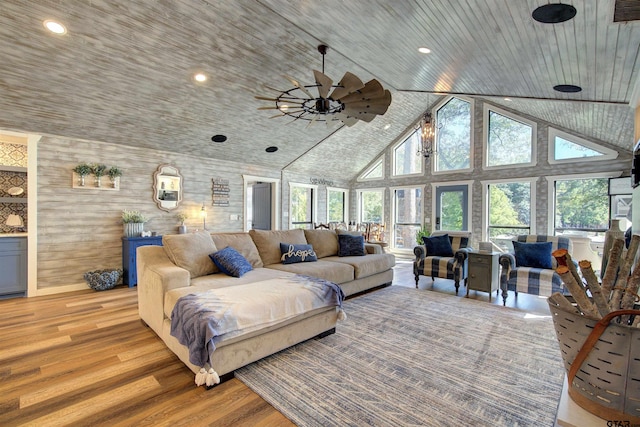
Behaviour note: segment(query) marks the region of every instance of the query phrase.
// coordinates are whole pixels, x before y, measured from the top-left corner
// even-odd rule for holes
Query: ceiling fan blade
[[[350,127],[354,125],[358,122],[358,119],[352,116],[348,115],[344,113],[337,113],[335,116],[340,120],[346,125]]]
[[[335,100],[339,100],[343,97],[360,89],[364,88],[364,84],[357,76],[347,71],[338,84],[339,87],[335,88],[330,97],[331,99]]]
[[[282,113],[282,114],[275,115],[268,118],[271,119],[281,117],[283,117],[287,114]]]
[[[391,95],[389,91],[385,89],[384,93],[384,97],[376,98],[366,101],[360,101],[345,103],[344,112],[351,115],[355,115],[358,113],[365,113],[377,115],[382,115],[386,113],[391,102]]]
[[[309,97],[309,99],[315,99],[315,97],[307,90],[305,86],[295,79],[287,75],[283,76],[288,79],[293,85],[299,89]]]
[[[266,107],[258,107],[258,110],[279,110],[282,108],[275,106],[270,106]]]
[[[341,100],[344,104],[352,101],[362,101],[370,99],[384,96],[385,91],[382,85],[375,79],[373,79],[366,83],[363,89],[361,89],[342,98]]]
[[[261,96],[255,96],[254,98],[259,100],[263,100],[268,101],[278,102],[278,100],[277,98],[273,98]]]
[[[317,70],[313,70],[314,75],[316,83],[317,83],[318,87],[319,96],[326,99],[331,88],[333,84],[332,79]]]

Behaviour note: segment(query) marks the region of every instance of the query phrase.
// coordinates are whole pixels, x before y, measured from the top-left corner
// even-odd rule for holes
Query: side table
[[[162,246],[162,236],[152,236],[150,237],[122,237],[122,257],[123,279],[123,284],[124,284],[130,287],[137,285],[137,274],[136,251],[139,246],[153,245]]]
[[[491,295],[494,290],[496,291],[496,296],[498,296],[499,282],[499,252],[470,252],[468,255],[468,266],[467,297],[470,289],[489,293],[489,298],[491,301]]]

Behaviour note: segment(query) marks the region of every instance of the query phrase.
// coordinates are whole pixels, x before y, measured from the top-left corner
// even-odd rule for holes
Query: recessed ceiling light
[[[421,47],[417,50],[421,53],[426,54],[431,53],[431,49],[430,49],[426,47]]]
[[[559,92],[566,93],[576,93],[582,91],[582,88],[578,86],[574,85],[565,84],[561,84],[553,87],[553,89]]]
[[[60,23],[52,20],[45,20],[43,23],[44,27],[51,32],[55,34],[62,35],[66,33],[67,31],[66,27]]]
[[[268,147],[264,150],[268,153],[272,153],[278,151],[278,147],[274,146],[269,146],[271,147]]]
[[[505,96],[504,101],[508,101],[508,102],[512,101],[512,99],[507,97],[506,98]]]
[[[391,126],[391,124],[387,124],[384,126],[384,130],[386,130],[390,128]]]
[[[205,82],[207,79],[207,75],[203,73],[196,73],[194,76],[194,80],[198,82]]]
[[[571,5],[559,3],[550,3],[536,8],[532,13],[533,19],[539,22],[553,24],[565,22],[575,17],[577,12],[575,7]]]
[[[215,135],[210,139],[214,142],[218,143],[222,143],[226,141],[227,139],[228,138],[224,135],[219,134]]]

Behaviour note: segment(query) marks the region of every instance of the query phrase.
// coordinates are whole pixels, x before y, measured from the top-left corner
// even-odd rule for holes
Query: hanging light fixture
[[[421,148],[416,153],[428,159],[432,154],[436,153],[435,140],[435,126],[432,120],[432,116],[430,112],[425,112],[421,120],[420,125]]]

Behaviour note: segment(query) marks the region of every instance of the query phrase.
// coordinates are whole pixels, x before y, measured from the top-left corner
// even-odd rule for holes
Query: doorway
[[[263,230],[269,230],[278,229],[279,207],[279,179],[244,175],[243,177],[244,181],[244,230],[248,231],[252,229]]]
[[[446,186],[436,186],[434,194],[435,200],[435,230],[456,231],[468,231],[469,227],[469,200],[468,196],[469,190],[469,185],[450,185]]]

